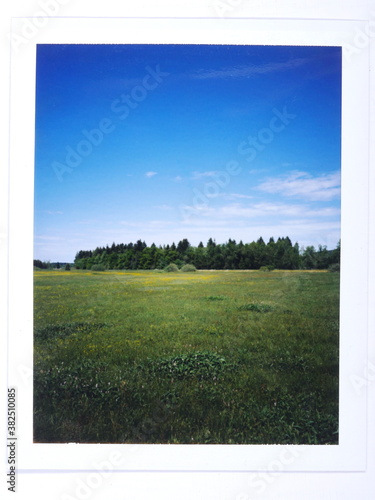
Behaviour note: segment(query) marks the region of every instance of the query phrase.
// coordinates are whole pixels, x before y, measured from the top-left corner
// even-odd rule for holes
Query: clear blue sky
[[[230,238],[247,242],[262,238],[288,236],[302,246],[322,244],[334,249],[340,237],[341,63],[341,49],[337,47],[207,46],[195,45],[37,45],[35,190],[35,259],[72,262],[77,251],[114,243],[126,243],[140,239],[149,244],[171,244],[187,237],[193,246],[212,237],[221,244]]]

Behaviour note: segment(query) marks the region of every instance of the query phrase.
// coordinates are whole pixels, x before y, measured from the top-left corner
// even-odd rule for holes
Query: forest
[[[229,239],[225,244],[217,244],[211,237],[205,246],[201,241],[197,247],[191,245],[186,238],[176,244],[157,246],[153,243],[150,247],[143,241],[139,240],[135,243],[121,244],[114,244],[104,247],[98,247],[94,250],[81,250],[77,252],[74,262],[76,269],[92,269],[93,265],[97,270],[112,269],[146,270],[163,269],[170,264],[176,264],[179,268],[186,264],[194,265],[198,269],[233,270],[247,270],[264,268],[268,270],[279,269],[289,270],[304,269],[323,269],[338,270],[340,259],[340,241],[335,249],[329,251],[326,246],[319,245],[317,250],[313,245],[301,249],[298,243],[293,244],[289,237],[279,237],[276,241],[271,237],[266,244],[261,236],[257,241],[246,243]]]

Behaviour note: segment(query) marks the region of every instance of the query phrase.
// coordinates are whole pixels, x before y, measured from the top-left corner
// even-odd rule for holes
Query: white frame
[[[35,64],[36,42],[32,39],[19,52],[13,51],[11,56],[10,175],[9,210],[9,322],[8,385],[17,387],[19,418],[18,467],[23,470],[95,470],[96,465],[111,457],[114,470],[144,471],[364,471],[366,467],[366,416],[367,384],[359,382],[366,379],[367,341],[368,218],[369,214],[367,189],[369,172],[368,158],[369,62],[369,49],[365,46],[351,55],[345,52],[343,59],[342,185],[342,254],[340,328],[340,445],[321,446],[239,445],[148,445],[34,444],[32,437],[32,305],[33,293],[32,266],[18,263],[31,263],[33,251],[33,181],[35,101]],[[38,34],[37,43],[164,43],[302,45],[318,45],[353,46],[353,28],[366,30],[366,23],[358,21],[269,20],[229,19],[127,19],[50,18],[48,27]],[[26,18],[13,19],[13,31],[19,34]],[[361,263],[352,267],[351,262]]]

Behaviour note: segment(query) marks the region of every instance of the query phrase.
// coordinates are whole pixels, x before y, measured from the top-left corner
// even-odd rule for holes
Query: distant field
[[[39,442],[187,443],[280,444],[338,444],[339,293],[339,274],[315,271],[200,271],[192,273],[165,273],[154,271],[61,271],[35,271],[34,354],[34,441]]]

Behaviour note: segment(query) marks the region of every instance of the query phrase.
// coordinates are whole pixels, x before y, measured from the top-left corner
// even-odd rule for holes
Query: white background
[[[278,499],[373,498],[375,490],[374,433],[370,424],[366,432],[366,421],[374,422],[374,398],[375,372],[374,339],[366,333],[374,330],[373,308],[366,306],[374,302],[373,235],[373,203],[367,206],[367,177],[370,173],[370,201],[373,201],[374,175],[367,170],[368,131],[366,114],[369,104],[373,112],[373,100],[368,101],[367,77],[363,69],[370,49],[372,60],[375,34],[375,5],[369,7],[365,1],[330,1],[325,3],[314,1],[242,1],[237,0],[174,2],[107,2],[63,0],[57,5],[57,15],[64,17],[212,17],[220,20],[241,17],[300,19],[301,23],[286,24],[289,38],[297,40],[308,31],[302,19],[347,19],[351,23],[334,23],[345,27],[345,38],[355,50],[344,67],[344,95],[350,96],[349,108],[344,101],[344,121],[347,108],[355,124],[356,131],[349,125],[343,132],[343,191],[350,203],[343,206],[343,241],[347,237],[346,259],[357,263],[342,276],[344,280],[341,335],[348,347],[341,352],[341,394],[340,417],[347,427],[341,429],[351,454],[345,453],[342,464],[334,456],[329,465],[325,464],[327,453],[312,466],[303,450],[287,455],[282,450],[267,457],[268,450],[263,451],[262,470],[281,470],[273,474],[218,472],[117,472],[107,476],[92,472],[70,473],[56,471],[70,458],[70,468],[92,469],[108,460],[114,468],[145,469],[144,465],[152,454],[148,453],[143,459],[139,448],[129,449],[126,465],[108,449],[92,448],[94,455],[89,455],[82,447],[80,452],[72,444],[60,454],[55,445],[44,445],[37,458],[29,457],[23,445],[19,445],[19,461],[29,470],[18,474],[18,494],[23,498],[135,498],[196,498],[246,500],[252,498]],[[2,114],[0,203],[1,225],[1,283],[6,284],[8,270],[11,276],[9,294],[4,286],[1,306],[3,339],[6,331],[7,296],[10,297],[10,315],[12,336],[9,340],[9,359],[6,347],[2,348],[4,373],[2,388],[2,404],[6,398],[6,384],[17,385],[24,396],[19,433],[24,443],[30,438],[32,426],[30,410],[31,390],[29,337],[24,336],[32,323],[27,285],[18,291],[19,283],[30,278],[16,250],[22,240],[28,249],[32,232],[32,214],[24,209],[30,201],[30,168],[18,148],[33,148],[33,137],[22,136],[23,128],[33,116],[33,75],[27,74],[28,80],[19,79],[17,60],[26,68],[36,43],[53,42],[53,38],[70,23],[69,18],[56,23],[50,19],[39,18],[41,26],[28,44],[20,45],[17,57],[9,49],[10,17],[38,16],[44,0],[19,2],[2,15],[2,67],[3,71]],[[202,453],[191,457],[168,451],[173,459],[173,469],[238,469],[238,454],[234,454],[225,467],[209,456],[202,459]],[[11,90],[12,137],[11,190],[8,186],[9,126],[8,111]],[[330,44],[332,25],[316,24],[315,40],[323,36]],[[79,31],[74,34],[75,42],[88,42],[81,22]],[[312,469],[317,470],[354,470],[362,472],[294,472],[289,471]],[[25,308],[16,310],[15,296],[25,298]],[[210,34],[204,29],[197,43],[209,43]],[[6,490],[5,455],[4,451],[1,490]],[[245,468],[254,470],[254,453],[248,456]],[[18,34],[24,25],[21,19],[13,22]],[[368,26],[370,20],[370,37],[359,36]],[[153,470],[167,467],[169,457],[164,465],[146,467]],[[13,66],[12,81],[8,80],[10,60]],[[85,465],[80,467],[79,455],[86,456]],[[6,236],[9,228],[11,245],[9,253]],[[366,340],[370,365],[366,368]],[[225,30],[218,43],[226,43]],[[357,389],[350,398],[350,390],[356,384]],[[30,469],[51,469],[48,473]],[[358,245],[349,244],[351,235]],[[367,437],[367,456],[363,441]],[[8,196],[9,192],[11,205],[8,212]],[[353,301],[355,310],[348,311]],[[98,35],[97,42],[106,42]],[[73,36],[68,29],[66,37]],[[127,43],[123,38],[117,43]],[[366,415],[366,390],[368,406]],[[20,228],[25,228],[20,237]],[[358,175],[352,174],[354,167]]]

